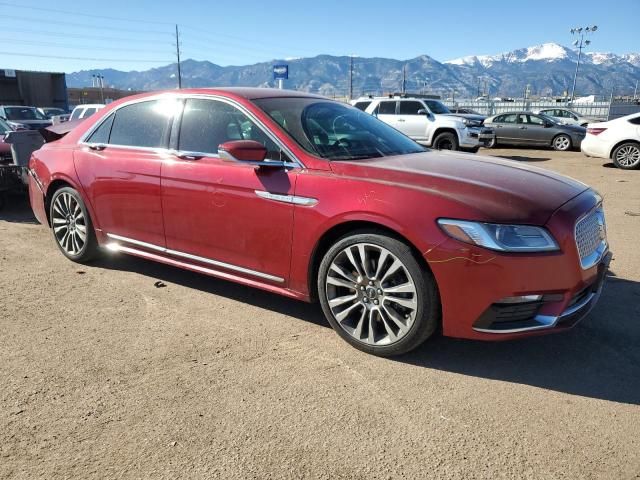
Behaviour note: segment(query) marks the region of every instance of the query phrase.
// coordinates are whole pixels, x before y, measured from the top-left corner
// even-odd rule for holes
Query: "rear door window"
[[[496,118],[495,122],[498,123],[516,123],[517,115],[515,114],[508,114]]]
[[[169,123],[172,118],[175,106],[170,105],[176,101],[166,101],[154,100],[137,103],[122,107],[116,112],[111,131],[109,143],[115,145],[155,148],[166,147],[169,128]]]
[[[396,102],[394,101],[381,101],[377,109],[377,113],[380,115],[395,115],[396,113]]]

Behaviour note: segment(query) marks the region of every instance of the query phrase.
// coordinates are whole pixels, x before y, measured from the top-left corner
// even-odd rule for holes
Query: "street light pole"
[[[599,28],[595,24],[594,26],[572,28],[570,31],[572,35],[579,35],[579,40],[574,41],[573,45],[577,47],[579,51],[574,76],[571,94],[571,101],[575,100],[575,91],[578,73],[581,59],[581,55],[583,48],[585,48],[592,42],[589,40],[584,38],[586,34],[593,33]]]

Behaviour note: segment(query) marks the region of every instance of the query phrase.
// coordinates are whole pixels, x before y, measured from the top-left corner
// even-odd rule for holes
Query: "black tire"
[[[434,149],[441,150],[459,150],[459,145],[457,137],[454,133],[449,132],[445,132],[437,135],[437,136],[433,142]]]
[[[91,219],[88,211],[79,193],[71,187],[63,187],[54,192],[50,202],[49,213],[52,235],[57,246],[66,257],[75,262],[86,263],[96,258],[99,252],[99,247]],[[72,224],[68,214],[66,225],[64,221],[64,213],[72,212],[75,216]],[[66,211],[63,202],[70,202],[70,207]],[[81,239],[81,228],[84,228],[85,240]],[[70,239],[70,235],[75,235],[75,239]],[[59,207],[63,204],[62,212]]]
[[[387,357],[404,354],[417,347],[433,334],[440,322],[440,301],[436,282],[431,272],[420,263],[408,245],[382,232],[366,231],[357,231],[345,236],[338,240],[325,254],[319,268],[317,285],[319,299],[324,313],[332,327],[342,338],[357,349],[374,355]],[[347,332],[335,317],[330,305],[326,284],[330,269],[334,261],[348,248],[360,244],[366,244],[372,247],[380,247],[387,250],[400,261],[408,274],[415,287],[415,293],[416,307],[413,322],[398,340],[386,345],[375,345],[358,340],[353,334]],[[389,301],[388,297],[381,296],[380,307],[370,307],[381,309],[384,304]],[[365,308],[363,304],[357,301],[361,308]],[[355,292],[359,293],[357,288],[352,288]],[[363,319],[366,314],[366,309],[362,315]]]
[[[625,142],[614,149],[611,157],[616,167],[627,170],[640,169],[640,144],[636,142]]]
[[[496,148],[498,145],[497,139],[494,136],[490,141],[485,144],[485,148]]]
[[[552,139],[551,145],[555,151],[568,151],[572,148],[572,144],[571,137],[565,134],[560,134]]]

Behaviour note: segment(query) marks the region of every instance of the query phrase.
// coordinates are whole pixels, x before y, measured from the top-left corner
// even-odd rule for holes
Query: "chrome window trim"
[[[194,99],[207,99],[220,101],[238,109],[244,114],[260,128],[266,136],[272,140],[292,161],[286,162],[303,169],[306,167],[295,154],[266,127],[266,125],[244,106],[232,99],[216,94],[199,94],[163,92],[163,93],[153,95],[128,101],[123,103],[114,109],[102,119],[91,127],[78,141],[78,145],[91,146],[92,144],[86,141],[100,125],[109,118],[110,115],[115,114],[122,108],[135,104],[150,101],[166,99],[177,99],[181,100]],[[157,148],[132,146],[111,144],[107,144],[108,147],[112,147],[127,148],[133,150],[160,150],[171,153],[177,151],[170,148]],[[202,152],[208,157],[219,158],[217,154]]]
[[[127,243],[152,250],[172,256],[184,258],[208,264],[229,270],[280,283],[284,283],[284,279],[280,277],[239,266],[216,260],[198,256],[175,250],[170,249],[153,244],[133,239],[110,233],[106,233],[107,237],[113,240]]]

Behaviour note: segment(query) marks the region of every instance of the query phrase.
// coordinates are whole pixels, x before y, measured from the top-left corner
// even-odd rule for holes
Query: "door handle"
[[[400,122],[404,122],[407,120],[403,119],[399,119],[396,121]]]
[[[185,160],[198,160],[204,157],[205,155],[201,153],[197,152],[186,152],[174,151],[173,154],[178,158]]]
[[[106,149],[107,145],[105,144],[100,143],[96,143],[94,144],[90,144],[88,145],[89,149],[97,151],[101,151],[105,149]]]

